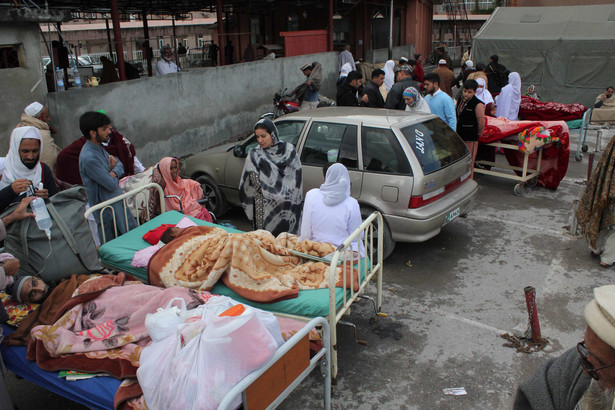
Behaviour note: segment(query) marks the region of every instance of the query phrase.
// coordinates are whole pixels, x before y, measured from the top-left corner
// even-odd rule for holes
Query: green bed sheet
[[[130,266],[135,252],[151,245],[141,238],[145,233],[163,224],[177,224],[185,215],[175,211],[170,211],[156,217],[150,221],[117,238],[110,241],[99,248],[100,259],[103,264],[114,269],[128,273],[146,283],[148,282],[147,269]],[[243,298],[220,282],[212,288],[212,293],[230,297],[239,302],[268,311],[307,317],[311,318],[321,316],[326,317],[329,313],[329,289],[302,290],[296,298],[270,303],[257,303]],[[232,233],[242,233],[239,230],[210,223],[192,217],[188,217],[200,226],[218,226]],[[336,287],[336,304],[339,308],[343,303],[344,290]],[[364,272],[361,268],[361,280],[364,276]],[[346,291],[349,296],[350,291]]]

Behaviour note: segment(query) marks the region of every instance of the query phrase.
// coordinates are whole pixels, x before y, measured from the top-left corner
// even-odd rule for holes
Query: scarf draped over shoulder
[[[273,145],[267,148],[257,147],[250,151],[243,170],[239,194],[245,212],[249,219],[254,220],[254,199],[259,193],[250,180],[250,174],[258,176],[263,199],[264,224],[263,228],[276,235],[282,232],[298,233],[300,225],[301,205],[303,197],[302,192],[302,170],[299,158],[293,145],[279,140],[277,130],[272,121],[265,119],[256,123],[265,125],[273,140]]]

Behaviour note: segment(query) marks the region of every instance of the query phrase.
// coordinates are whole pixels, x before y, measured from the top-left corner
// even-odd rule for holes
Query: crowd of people
[[[84,186],[90,207],[123,194],[119,181],[124,177],[147,171],[138,158],[134,145],[112,125],[112,121],[102,110],[83,113],[79,121],[80,137],[63,149],[55,145],[49,109],[36,101],[27,106],[11,136],[8,153],[0,162],[0,213],[13,207],[0,221],[0,241],[6,236],[6,225],[35,216],[26,209],[34,198],[48,199],[61,190],[78,185]],[[454,76],[450,56],[438,48],[438,68],[425,74],[419,53],[414,60],[403,57],[398,61],[390,60],[372,71],[370,81],[365,85],[348,46],[340,55],[336,100],[339,106],[368,107],[437,115],[464,140],[473,158],[477,157],[478,139],[485,129],[485,116],[496,116],[517,121],[521,96],[521,79],[518,73],[509,71],[500,63],[497,55],[492,56],[488,64],[475,64],[465,55],[461,74]],[[255,229],[264,229],[275,235],[285,232],[299,235],[303,239],[325,242],[338,246],[361,224],[360,204],[350,194],[350,176],[344,164],[331,163],[323,167],[323,184],[303,195],[303,179],[301,163],[294,146],[280,139],[275,124],[266,118],[258,121],[253,128],[258,146],[250,151],[243,170],[239,191],[244,210]],[[573,408],[577,404],[613,403],[615,377],[615,285],[595,289],[595,297],[585,309],[587,328],[584,341],[558,358],[546,362],[534,377],[520,386],[514,408]],[[615,187],[611,177],[615,152],[614,138],[602,157],[579,205],[578,220],[585,225],[593,256],[600,257],[602,267],[615,265],[614,204],[610,193]],[[161,175],[167,210],[181,210],[188,215],[211,222],[213,217],[202,203],[203,191],[199,182],[179,177],[179,160],[165,156],[154,166]],[[19,274],[20,262],[9,254],[0,254],[0,286],[19,302],[40,303],[49,292],[49,285],[38,278]],[[135,227],[137,221],[120,202],[112,206],[116,215],[128,214],[128,218],[113,218],[112,213],[94,214],[96,230],[93,234],[108,240]],[[314,61],[300,68],[307,79],[292,93],[301,101],[301,110],[317,108],[322,78],[322,66]],[[155,68],[158,75],[176,71],[169,48],[163,48],[162,57]],[[609,87],[596,100],[595,107],[614,105],[613,88]],[[452,91],[457,84],[461,91],[455,102]]]
[[[352,67],[349,47],[340,56],[340,76],[337,82],[336,102],[338,106],[382,108],[437,115],[459,134],[468,147],[473,159],[493,159],[492,149],[481,149],[479,154],[478,140],[485,127],[485,116],[497,116],[513,121],[517,121],[521,99],[521,79],[518,73],[509,71],[500,63],[497,55],[491,56],[488,65],[480,63],[475,66],[468,53],[463,59],[461,73],[456,77],[453,71],[451,58],[442,46],[437,48],[438,66],[431,72],[425,73],[421,61],[421,55],[416,53],[414,61],[402,56],[399,61],[388,60],[382,69],[378,68],[372,71],[370,82],[363,84],[363,74]],[[454,94],[454,88],[460,89],[458,93]],[[497,104],[492,96],[497,94]]]

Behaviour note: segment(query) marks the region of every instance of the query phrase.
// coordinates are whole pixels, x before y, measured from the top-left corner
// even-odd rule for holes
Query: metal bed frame
[[[336,378],[338,373],[337,354],[337,331],[336,326],[343,316],[350,314],[350,306],[358,299],[370,300],[373,305],[376,317],[386,317],[387,315],[381,311],[382,306],[383,244],[383,233],[384,221],[380,212],[373,212],[362,223],[336,250],[333,254],[328,272],[329,294],[329,313],[326,319],[329,323],[330,333],[332,377]],[[132,196],[136,197],[143,191],[152,187],[156,188],[161,198],[161,212],[165,211],[162,188],[158,184],[150,183],[92,207],[84,213],[86,220],[90,214],[98,211],[102,217],[103,210],[110,209],[113,213],[114,230],[117,236],[117,230],[115,213],[111,205],[121,200],[124,205],[124,215],[126,219],[126,199]],[[355,266],[355,256],[353,252],[353,242],[360,248],[365,257],[360,258],[357,267],[363,275],[363,279],[359,278],[358,291],[354,291],[355,284],[354,275],[350,275],[350,283],[347,283],[347,275],[342,275],[344,288],[350,288],[343,293],[343,304],[337,309],[335,279],[336,267],[341,265],[345,271]],[[375,299],[365,294],[366,288],[375,277],[377,294]],[[313,317],[300,316],[274,312],[276,315],[308,322]],[[141,224],[137,216],[137,225]],[[103,236],[103,244],[107,241]],[[104,223],[101,216],[101,225]],[[102,227],[104,237],[104,224]],[[138,202],[135,199],[135,207]],[[148,219],[150,217],[148,208]],[[345,324],[352,324],[342,321]]]
[[[273,357],[262,367],[249,374],[230,390],[225,396],[219,405],[218,409],[230,409],[232,401],[237,395],[242,394],[243,408],[249,410],[255,407],[268,409],[277,407],[312,371],[316,366],[320,365],[320,370],[324,379],[324,390],[323,394],[324,408],[328,410],[331,409],[331,347],[329,337],[329,324],[324,318],[318,317],[313,319],[287,341],[275,352]],[[291,372],[286,367],[285,358],[292,360],[293,351],[299,343],[309,337],[309,331],[320,327],[323,345],[321,349],[309,361],[309,366],[295,371],[302,371],[297,377],[283,384],[279,372],[275,372],[275,366],[284,366],[284,372],[287,376]],[[249,386],[253,386],[259,390],[273,387],[284,390],[268,403],[264,403],[256,398],[252,398],[253,391]],[[251,405],[256,399],[256,405]],[[309,355],[309,351],[304,353]]]
[[[579,140],[576,152],[575,159],[577,161],[581,161],[583,156],[582,152],[584,153],[588,151],[587,138],[587,133],[590,126],[591,118],[592,118],[593,108],[589,108],[583,115],[582,119],[582,123],[581,127],[579,131]]]
[[[486,165],[506,170],[521,171],[523,175],[519,176],[514,173],[513,174],[483,169],[475,167],[473,172],[477,173],[495,176],[520,182],[514,186],[513,190],[514,194],[518,196],[523,192],[523,187],[527,184],[531,186],[536,185],[538,177],[540,176],[542,155],[542,146],[538,151],[538,159],[536,169],[528,169],[529,156],[534,153],[524,152],[524,158],[523,167],[518,167],[505,164],[500,164],[495,162],[482,160],[476,161],[475,164]],[[483,145],[515,151],[520,151],[518,145],[501,142],[489,143]]]

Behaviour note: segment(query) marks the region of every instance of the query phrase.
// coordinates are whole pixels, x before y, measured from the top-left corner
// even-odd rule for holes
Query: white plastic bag
[[[159,308],[156,313],[150,313],[146,315],[145,324],[148,333],[153,341],[161,340],[174,334],[178,326],[184,322],[184,319],[187,314],[187,309],[185,300],[182,298],[172,298],[165,308]],[[175,300],[180,301],[181,305],[179,309],[173,305]]]
[[[211,298],[205,305],[201,305],[197,309],[185,312],[182,323],[176,325],[174,333],[166,337],[155,341],[143,350],[137,375],[148,407],[152,409],[215,409],[226,393],[246,375],[260,367],[269,360],[275,351],[283,342],[277,320],[273,314],[243,305],[234,309],[234,316],[220,315],[238,303],[231,299],[223,296]],[[169,324],[176,319],[160,315],[161,322]],[[232,404],[239,407],[242,398],[238,396]]]

